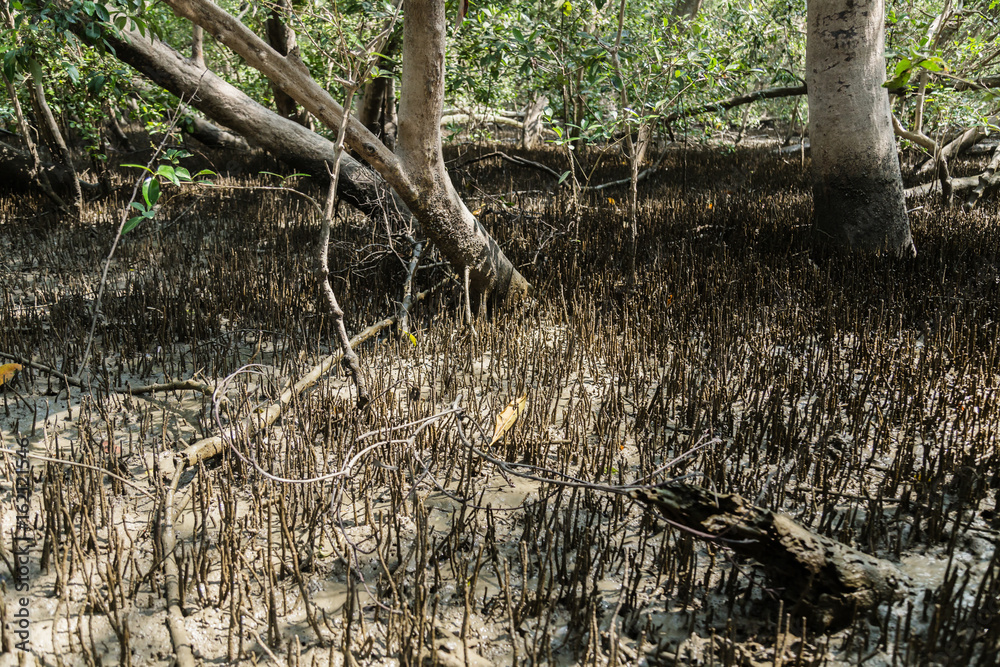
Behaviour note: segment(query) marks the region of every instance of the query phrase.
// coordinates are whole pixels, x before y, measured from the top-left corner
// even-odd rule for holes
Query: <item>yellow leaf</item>
[[[415,336],[411,333],[410,332],[406,332],[410,340],[414,346],[417,346],[417,340]]]
[[[615,205],[615,203],[616,203],[614,198],[608,197],[608,201],[611,205]]]
[[[490,445],[494,444],[502,438],[512,427],[520,415],[524,412],[526,405],[526,394],[522,394],[519,398],[512,400],[496,418],[495,430]]]
[[[15,372],[23,368],[21,364],[13,363],[0,365],[0,385],[2,385],[13,376]]]

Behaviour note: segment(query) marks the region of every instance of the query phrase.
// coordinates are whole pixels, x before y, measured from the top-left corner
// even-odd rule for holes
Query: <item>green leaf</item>
[[[147,207],[151,209],[156,203],[159,197],[160,191],[159,181],[155,178],[149,177],[143,182],[142,191],[143,197],[147,205]]]
[[[129,206],[141,212],[146,212],[147,208],[145,204],[141,202],[131,202]]]
[[[942,58],[937,57],[934,57],[926,59],[919,62],[917,65],[929,71],[935,72],[939,72],[947,68]]]
[[[905,87],[908,83],[912,72],[908,70],[902,74],[883,84],[884,88],[892,89]]]
[[[125,225],[122,230],[122,235],[126,234],[133,230],[144,218],[143,216],[135,216],[128,221]]]
[[[122,164],[119,166],[123,167],[138,168],[146,171],[152,174],[152,170],[147,167],[143,165],[128,163],[130,164]]]
[[[177,167],[175,170],[176,178],[180,181],[186,182],[190,182],[192,179],[189,172],[186,168],[182,167]],[[179,184],[176,180],[174,184]]]
[[[75,66],[69,63],[66,68],[66,74],[74,84],[78,83],[80,77],[79,72]]]
[[[156,176],[162,176],[178,187],[180,183],[174,167],[167,165],[160,165],[156,172]]]
[[[558,181],[557,185],[561,185],[569,176],[571,172],[567,170],[560,177]]]

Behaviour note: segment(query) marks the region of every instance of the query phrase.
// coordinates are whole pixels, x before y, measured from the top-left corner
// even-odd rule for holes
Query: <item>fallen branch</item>
[[[755,506],[736,494],[718,494],[686,483],[668,483],[657,487],[633,489],[628,495],[633,499],[655,508],[672,524],[708,535],[706,539],[724,544],[738,553],[753,558],[763,565],[796,606],[793,616],[808,615],[822,628],[837,629],[848,626],[857,613],[875,608],[880,602],[898,599],[908,579],[895,565],[864,553],[830,538],[812,532],[796,523],[786,515]]]
[[[963,205],[964,211],[971,211],[987,189],[995,187],[1000,183],[1000,177],[998,177],[997,172],[1000,167],[1000,145],[995,150],[990,162],[984,171],[977,177],[978,181],[976,185],[972,189]]]
[[[185,627],[180,592],[180,576],[175,554],[176,544],[176,536],[173,525],[174,515],[174,498],[182,470],[178,469],[175,473],[164,498],[159,536],[163,554],[164,588],[167,607],[167,624],[176,660],[175,667],[195,667],[195,662],[191,642]]]
[[[583,186],[580,190],[589,190],[598,191],[603,189],[631,184],[631,178],[625,178],[594,186]],[[636,183],[640,182],[644,180],[659,169],[666,155],[666,151],[664,151],[657,162],[652,166],[640,172],[636,178]]]
[[[906,189],[904,193],[907,198],[916,197],[933,193],[941,187],[940,181],[936,180]],[[953,194],[974,188],[979,182],[979,176],[969,176],[971,177],[952,178],[950,182]]]
[[[443,115],[440,122],[442,126],[472,122],[477,122],[487,124],[505,125],[523,130],[523,123],[515,119],[493,114],[485,115],[481,115],[470,113],[454,113],[456,114]]]
[[[214,393],[216,387],[191,379],[186,379],[131,387],[127,385],[111,388],[109,392],[130,395],[137,395],[170,391],[195,391],[208,395]],[[90,385],[79,377],[66,374],[52,367],[19,357],[8,353],[0,352],[0,358],[7,359],[55,377],[72,386],[83,389],[89,389]]]
[[[291,387],[282,392],[277,400],[259,412],[244,419],[242,429],[248,436],[254,432],[267,428],[277,420],[285,406],[296,396],[314,384],[343,358],[343,351],[324,358],[307,374]],[[222,453],[226,446],[228,436],[216,435],[197,441],[175,456],[182,469],[197,466],[199,462],[212,458]],[[358,346],[397,322],[399,315],[394,315],[370,326],[350,340],[351,349]],[[448,281],[444,280],[416,295],[413,300],[413,304],[421,301]],[[170,452],[164,452],[161,456],[161,469],[168,473],[173,466],[171,460],[175,455]]]
[[[425,250],[429,246],[429,241],[416,241],[412,238],[413,244],[413,249],[412,256],[407,268],[407,276],[404,282],[403,291],[403,299],[396,314],[398,321],[400,333],[404,335],[410,334],[409,325],[409,311],[413,304],[414,300],[414,293],[413,289],[418,267]]]
[[[968,129],[944,146],[941,150],[941,158],[949,160],[986,138],[989,134],[988,127],[1000,124],[1000,115],[994,115],[987,118],[984,125],[978,125]],[[916,176],[924,176],[930,173],[934,168],[934,159],[929,159],[914,171]]]
[[[500,151],[496,151],[472,158],[462,162],[458,167],[464,167],[470,164],[484,160],[493,157],[499,157],[502,159],[521,166],[527,166],[544,171],[549,174],[558,179],[562,177],[562,174],[547,166],[541,163],[521,157],[509,155]]]

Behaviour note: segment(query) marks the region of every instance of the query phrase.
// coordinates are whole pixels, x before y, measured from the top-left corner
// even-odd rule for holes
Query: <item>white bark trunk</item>
[[[884,40],[884,0],[809,0],[806,70],[809,103],[815,226],[822,236],[842,245],[877,250],[886,249],[900,256],[912,256],[915,252],[908,222],[887,90],[880,86],[885,81]]]
[[[455,190],[446,169],[442,152],[440,121],[444,103],[445,48],[447,23],[444,0],[407,0],[403,31],[403,60],[398,118],[398,140],[396,151],[404,170],[419,190],[426,193],[420,202],[421,212],[417,214],[422,226],[448,256],[459,255],[471,258],[468,267],[479,272],[469,272],[472,291],[478,295],[488,292],[494,282],[503,288],[511,282],[511,273],[497,275],[489,254],[499,250],[478,223]],[[442,246],[438,238],[445,238],[451,247]]]

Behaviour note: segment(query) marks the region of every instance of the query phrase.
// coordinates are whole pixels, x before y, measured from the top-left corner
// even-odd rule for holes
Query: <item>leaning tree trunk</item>
[[[327,177],[326,164],[333,162],[335,152],[333,143],[290,119],[284,118],[260,104],[210,71],[186,58],[162,41],[151,41],[135,31],[123,30],[120,36],[108,31],[102,36],[113,49],[116,57],[142,74],[154,84],[183,99],[215,122],[226,127],[295,169],[321,179]],[[383,180],[374,172],[345,153],[342,158],[338,194],[372,219],[396,215],[395,204]],[[83,35],[87,24],[79,21],[74,27]]]
[[[468,209],[456,191],[446,170],[443,156],[440,121],[444,103],[446,21],[444,0],[407,0],[403,32],[403,65],[399,111],[398,142],[396,152],[403,169],[422,196],[415,211],[425,232],[440,245],[438,238],[447,238],[454,248],[444,251],[446,255],[460,254],[464,249],[468,249],[470,269],[479,266],[492,266],[494,273],[470,275],[470,288],[480,298],[495,288],[505,293],[516,271],[512,265],[502,265],[494,260],[503,254]]]
[[[673,17],[681,19],[692,20],[697,16],[702,6],[703,0],[677,0],[673,8],[672,13]]]
[[[881,86],[885,79],[884,42],[884,0],[809,0],[806,62],[814,203],[814,225],[822,238],[844,246],[891,252],[901,257],[915,255],[909,225],[887,91]]]
[[[59,127],[47,102],[44,87],[44,80],[39,62],[33,58],[29,62],[29,69],[32,82],[30,89],[30,96],[42,134],[46,139],[50,153],[59,162],[63,164],[72,177],[71,183],[73,190],[77,217],[82,218],[84,205],[82,189],[73,161],[71,153]]]
[[[468,209],[454,190],[440,159],[440,142],[429,152],[429,142],[411,134],[408,146],[395,156],[354,117],[347,122],[345,143],[384,178],[413,213],[424,231],[456,269],[468,272],[472,289],[477,298],[491,296],[500,301],[521,299],[531,287]],[[275,82],[328,128],[337,128],[346,111],[303,70],[276,52],[244,25],[209,0],[164,0],[176,14],[201,25],[253,67]],[[404,44],[403,80],[423,81],[423,86],[409,84],[408,92],[416,97],[409,102],[411,127],[429,131],[427,114],[421,111],[421,106],[436,109],[439,115],[442,104],[445,32],[444,27],[444,0],[430,1],[407,4],[407,29],[419,40],[433,40],[426,43]],[[400,142],[402,146],[404,113],[400,110]],[[413,60],[406,58],[412,48]],[[434,131],[439,139],[439,128]]]

